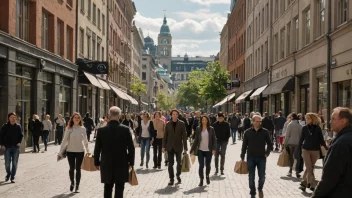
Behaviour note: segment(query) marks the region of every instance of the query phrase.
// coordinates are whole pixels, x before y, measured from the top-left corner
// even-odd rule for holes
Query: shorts
[[[278,136],[278,144],[283,144],[284,142],[284,140],[285,136]]]

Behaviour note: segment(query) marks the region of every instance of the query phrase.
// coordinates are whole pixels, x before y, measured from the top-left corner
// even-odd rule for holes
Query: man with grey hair
[[[112,189],[115,184],[115,197],[123,197],[124,186],[127,181],[128,183],[129,173],[129,169],[133,169],[135,157],[135,150],[133,142],[131,133],[129,127],[124,125],[119,122],[119,118],[121,114],[121,109],[115,106],[110,108],[108,118],[109,122],[108,122],[107,126],[97,129],[97,135],[96,142],[94,152],[94,158],[95,166],[100,169],[101,175],[101,183],[104,183],[104,197],[112,197]]]

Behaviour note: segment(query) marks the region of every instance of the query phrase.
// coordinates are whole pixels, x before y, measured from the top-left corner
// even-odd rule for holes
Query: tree
[[[175,108],[176,104],[176,102],[175,97],[173,97],[164,93],[164,92],[159,91],[157,94],[157,101],[158,99],[157,105],[158,109],[166,110],[170,110],[174,108]]]
[[[201,91],[201,95],[203,95],[205,99],[210,101],[213,104],[226,96],[227,92],[225,86],[229,81],[229,72],[222,66],[221,65],[219,61],[213,61],[215,62],[210,62],[206,68],[206,72],[203,74],[205,75],[203,85]]]
[[[131,82],[130,86],[132,94],[134,94],[138,96],[142,96],[140,95],[145,94],[147,93],[146,85],[142,83],[142,81],[140,79],[133,76],[131,80]]]

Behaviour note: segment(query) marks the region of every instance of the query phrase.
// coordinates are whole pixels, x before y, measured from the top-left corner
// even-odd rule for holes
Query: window
[[[17,37],[26,41],[29,41],[29,11],[28,0],[17,0],[17,5],[16,12],[17,17],[16,18],[16,35]]]
[[[348,4],[348,0],[338,0],[337,7],[337,25],[339,25],[347,21],[347,14]]]
[[[280,59],[283,59],[285,55],[285,29],[284,27],[281,31],[280,36],[281,40],[280,38]]]
[[[93,23],[96,24],[96,4],[93,3]]]
[[[287,26],[287,30],[286,45],[286,52],[287,54],[291,54],[291,44],[290,46],[291,38],[291,23],[288,23]]]
[[[85,12],[85,1],[87,0],[81,0],[81,4],[80,5],[82,13],[83,12]]]
[[[274,51],[274,56],[273,54],[274,63],[278,61],[278,48],[277,50],[278,46],[278,35],[276,35],[278,34],[274,35],[274,42],[273,40],[274,44],[274,47],[273,45]]]
[[[98,14],[97,18],[98,28],[100,29],[101,28],[100,23],[100,9],[98,9]]]
[[[266,41],[265,44],[265,68],[267,68],[269,64],[268,48],[268,41]]]
[[[106,15],[102,14],[102,32],[104,36],[105,34],[105,16]]]
[[[318,12],[316,13],[318,13],[317,17],[318,21],[318,35],[316,36],[320,36],[324,34],[325,22],[325,0],[317,0],[317,5],[318,3],[317,8]]]
[[[305,45],[309,44],[310,42],[310,25],[311,27],[310,20],[310,9],[308,9],[305,13]]]
[[[96,39],[94,35],[92,38],[92,60],[96,60],[96,55],[95,57],[96,53]]]
[[[269,4],[267,4],[266,7],[266,28],[270,27],[269,26],[270,21],[269,14]]]
[[[143,64],[142,67],[142,69],[146,69],[146,65]]]
[[[61,20],[60,22],[59,20],[57,23],[57,53],[58,55],[62,55],[62,51],[64,50],[61,50],[61,43],[63,39],[63,35],[62,37],[61,33],[63,29]]]
[[[279,15],[278,8],[279,0],[277,0],[275,1],[274,10],[274,22],[278,17],[278,13]]]
[[[101,61],[100,56],[100,45],[101,44],[97,43],[97,60],[100,61]]]
[[[264,7],[262,10],[262,17],[260,18],[261,20],[261,34],[264,30],[264,24],[265,20],[264,13]]]
[[[88,8],[88,13],[87,17],[90,18],[91,18],[91,0],[88,0],[88,6],[87,4]]]
[[[72,8],[72,2],[73,4],[72,0],[67,0],[67,4]]]
[[[282,15],[284,13],[285,9],[285,2],[286,1],[282,0],[280,2],[280,15]]]
[[[146,80],[146,72],[142,72],[142,80]]]
[[[102,59],[100,60],[104,61],[105,60],[104,57],[105,59],[104,54],[104,47],[102,47]]]
[[[297,51],[299,47],[299,20],[297,16],[294,20],[294,28],[293,35],[294,43],[293,41],[294,45],[294,51]]]
[[[84,29],[80,28],[80,39],[79,48],[79,52],[82,54],[84,54]]]
[[[48,13],[43,11],[42,16],[42,48],[48,50],[48,35],[49,37],[48,32],[49,34],[48,29],[49,21],[48,23],[49,18]]]
[[[72,48],[73,44],[72,46],[73,36],[73,29],[71,27],[67,26],[66,31],[66,50],[67,54],[66,58],[69,60],[73,61],[73,55],[72,57],[73,52]]]
[[[87,35],[87,58],[90,59],[91,55],[91,36],[89,35]]]

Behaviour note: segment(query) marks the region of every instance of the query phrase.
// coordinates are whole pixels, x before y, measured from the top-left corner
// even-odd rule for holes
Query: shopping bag
[[[324,146],[321,146],[321,150],[322,156],[326,157],[325,156],[327,155],[327,151]]]
[[[128,182],[131,186],[135,186],[138,185],[138,180],[135,172],[134,169],[131,169],[130,173],[129,171],[129,178]]]
[[[97,171],[99,170],[95,167],[94,160],[94,156],[89,153],[87,153],[84,157],[81,167],[81,169],[85,170],[86,171]]]
[[[286,151],[285,149],[280,155],[278,160],[277,165],[281,167],[288,167],[290,166],[290,162],[289,155]]]
[[[248,174],[248,166],[246,161],[237,161],[235,165],[234,171],[239,174]]]
[[[192,164],[193,165],[195,163],[196,157],[195,155],[191,154],[190,156]]]
[[[182,160],[182,167],[181,171],[184,172],[189,172],[191,167],[190,158],[188,154],[184,154]]]

